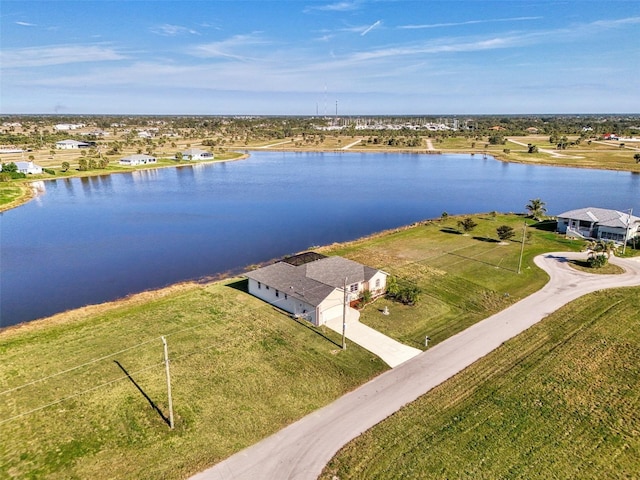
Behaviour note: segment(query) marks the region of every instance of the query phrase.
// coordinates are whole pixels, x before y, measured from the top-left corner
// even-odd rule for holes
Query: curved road
[[[627,271],[623,274],[606,276],[584,273],[570,267],[566,261],[573,258],[584,258],[584,254],[566,253],[551,253],[535,257],[535,263],[549,273],[551,279],[542,289],[504,310],[476,324],[395,368],[384,373],[325,407],[305,417],[277,433],[238,453],[209,469],[194,476],[193,480],[260,479],[316,479],[326,464],[342,446],[368,429],[454,375],[567,303],[588,293],[607,288],[640,285],[640,259],[624,259],[612,258],[611,262],[620,265]]]

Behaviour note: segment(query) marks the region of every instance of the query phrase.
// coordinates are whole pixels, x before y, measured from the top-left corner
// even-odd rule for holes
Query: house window
[[[381,282],[380,278],[377,278],[375,284],[375,286],[377,289],[380,288]]]
[[[279,297],[279,292],[276,288],[275,296],[278,297]]]
[[[257,282],[258,288],[259,289],[261,289],[261,282]]]
[[[357,284],[352,284],[350,287],[350,292],[353,293],[357,292],[358,290],[358,284],[356,283]]]
[[[269,290],[270,288],[267,284],[266,286],[265,284],[266,290]]]
[[[289,299],[288,298],[288,296],[286,293],[284,296],[285,300]]]

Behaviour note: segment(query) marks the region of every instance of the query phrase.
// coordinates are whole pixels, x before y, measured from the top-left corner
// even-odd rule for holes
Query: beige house
[[[307,252],[280,261],[266,267],[257,269],[247,273],[249,293],[297,317],[304,318],[316,326],[324,325],[328,320],[342,316],[346,297],[347,302],[355,302],[366,289],[375,297],[385,293],[388,274],[384,272],[338,256],[327,257],[315,252]],[[346,294],[344,288],[346,283]]]

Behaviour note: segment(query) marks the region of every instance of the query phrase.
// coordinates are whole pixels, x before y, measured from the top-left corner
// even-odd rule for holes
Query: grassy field
[[[426,334],[432,338],[432,346],[539,289],[549,277],[542,270],[531,267],[534,256],[546,251],[567,251],[581,248],[582,242],[566,240],[547,230],[555,226],[554,222],[529,227],[524,252],[521,273],[517,273],[521,247],[524,218],[516,215],[487,214],[473,217],[479,225],[467,236],[458,231],[457,218],[427,222],[414,228],[326,249],[331,254],[343,255],[366,264],[370,264],[400,278],[415,282],[425,292],[418,307],[393,304],[382,298],[362,310],[361,321],[410,346],[423,349]],[[505,246],[497,240],[496,227],[509,224],[518,234]],[[385,316],[380,313],[386,304],[390,309],[390,316]]]
[[[188,284],[139,295],[129,300],[86,308],[0,332],[0,461],[0,477],[93,478],[181,478],[213,464],[344,394],[387,368],[378,358],[354,345],[345,351],[339,350],[340,336],[292,319],[244,292],[242,282],[230,280],[207,284]],[[382,299],[364,309],[363,320],[416,347],[426,331],[436,343],[544,285],[547,276],[532,266],[532,256],[541,251],[578,248],[580,244],[566,241],[542,228],[531,228],[521,275],[516,274],[520,245],[501,245],[489,239],[499,224],[523,225],[520,216],[477,216],[478,228],[468,237],[454,232],[457,219],[428,223],[325,249],[414,280],[424,288],[423,300],[413,308],[390,303],[391,314],[381,323]],[[160,336],[165,335],[169,345],[176,427],[172,432],[167,427],[168,406]]]
[[[339,337],[327,333],[328,339],[309,326],[293,320],[239,289],[243,283],[231,282],[186,286],[154,299],[77,314],[73,321],[53,321],[0,333],[0,438],[0,478],[182,478],[217,462],[324,405],[387,368],[377,357],[355,346],[347,351],[339,350]],[[176,428],[170,431],[165,420],[169,415],[161,336],[165,335],[169,346]]]
[[[448,478],[465,479],[524,478],[528,479],[571,478],[592,479],[637,478],[640,471],[640,418],[638,414],[640,375],[640,288],[599,292],[577,300],[560,310],[372,429],[345,447],[329,464],[321,478],[336,480],[373,478],[434,479]]]

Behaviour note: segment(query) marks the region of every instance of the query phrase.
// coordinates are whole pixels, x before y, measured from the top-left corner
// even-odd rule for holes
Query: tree
[[[640,163],[640,153],[636,153],[634,156],[634,161],[635,159],[636,163]]]
[[[459,221],[458,222],[458,226],[463,229],[465,233],[471,232],[477,225],[477,224],[472,218],[468,217],[464,219]]]
[[[494,134],[490,136],[489,136],[488,140],[490,145],[502,145],[506,143],[506,142],[503,136],[499,134]]]
[[[501,241],[507,241],[514,237],[515,236],[515,232],[513,228],[507,225],[501,225],[503,226],[499,226],[496,230],[498,236]]]
[[[13,162],[11,162],[7,164],[2,164],[2,171],[8,173],[13,173],[18,171],[17,165]]]
[[[387,281],[387,296],[401,303],[408,305],[413,305],[418,302],[420,296],[422,291],[418,285],[411,281],[404,279],[400,280],[393,276],[390,276]]]
[[[86,171],[88,168],[87,159],[83,157],[79,159],[79,165],[78,170],[82,171]]]
[[[531,154],[538,153],[538,151],[539,151],[537,146],[532,144],[528,144],[528,153]]]
[[[529,204],[525,207],[529,213],[530,217],[537,221],[538,221],[544,216],[546,212],[545,203],[539,198],[529,200]]]
[[[67,172],[70,167],[70,166],[69,162],[65,161],[61,164],[63,172]]]
[[[594,257],[600,255],[604,255],[608,260],[615,251],[617,247],[613,241],[600,239],[592,241],[587,244],[587,248],[589,252],[589,257]]]

